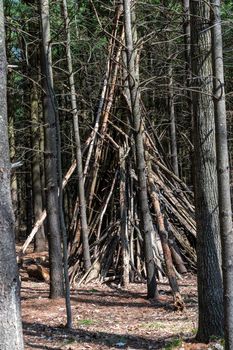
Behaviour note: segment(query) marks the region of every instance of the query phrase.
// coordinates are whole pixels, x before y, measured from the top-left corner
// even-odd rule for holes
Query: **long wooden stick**
[[[47,216],[47,213],[45,209],[44,209],[40,217],[36,222],[31,232],[27,238],[21,250],[22,255],[23,254],[26,252],[27,248],[32,241],[35,235],[36,234],[43,223]],[[62,185],[62,189],[64,189],[67,184],[69,179],[72,175],[76,167],[76,161],[74,161],[63,179]]]
[[[173,264],[171,251],[168,242],[168,233],[165,227],[163,213],[162,215],[160,204],[158,197],[157,192],[152,175],[150,160],[147,155],[148,178],[149,187],[151,200],[153,205],[154,211],[156,215],[157,219],[158,231],[161,241],[163,252],[169,283],[173,294],[174,302],[175,306],[183,311],[184,303],[182,299],[177,281],[175,272]]]

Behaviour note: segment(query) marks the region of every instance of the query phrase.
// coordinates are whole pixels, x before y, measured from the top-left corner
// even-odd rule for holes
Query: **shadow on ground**
[[[60,346],[64,346],[66,344],[84,343],[101,345],[110,348],[120,348],[119,344],[121,345],[121,349],[129,348],[133,350],[142,350],[146,349],[155,350],[161,349],[165,346],[165,342],[169,338],[163,337],[156,339],[152,339],[144,337],[132,335],[111,333],[99,331],[91,331],[78,328],[73,330],[69,330],[61,327],[54,327],[39,323],[33,323],[23,322],[24,334],[30,338],[25,345],[32,347],[30,349],[37,349],[58,350],[62,349],[56,344],[60,342]],[[40,340],[47,341],[44,345],[40,344]],[[51,341],[51,348],[49,344]],[[34,339],[31,342],[30,339]],[[54,345],[52,348],[52,342]]]

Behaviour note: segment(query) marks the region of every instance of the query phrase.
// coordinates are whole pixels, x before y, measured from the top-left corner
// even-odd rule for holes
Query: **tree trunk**
[[[1,350],[23,350],[23,346],[22,327],[20,315],[20,308],[19,285],[18,270],[16,260],[14,232],[13,227],[14,217],[11,199],[10,180],[10,173],[11,169],[10,165],[9,152],[7,121],[6,83],[7,65],[5,49],[5,34],[3,8],[3,1],[0,0],[0,87],[0,219],[0,234],[1,238],[0,243],[0,346]]]
[[[19,206],[18,191],[19,190],[18,185],[18,181],[16,173],[16,171],[14,171],[11,175],[11,195],[13,208],[15,219],[15,231],[16,241],[19,241],[19,218],[18,220],[19,215],[18,210]],[[8,98],[10,97],[8,94],[7,98],[8,102],[8,131],[9,137],[10,157],[11,163],[14,163],[15,159],[16,148],[15,141],[14,118],[13,115],[13,110],[11,113],[11,109],[10,106],[14,104],[14,102],[13,98]]]
[[[190,0],[183,0],[183,10],[184,14],[183,23],[184,41],[185,51],[185,68],[187,81],[187,85],[191,84],[190,83],[191,77],[191,37],[190,18]]]
[[[170,127],[171,157],[171,161],[173,170],[175,174],[175,175],[179,177],[178,155],[177,148],[176,126],[175,108],[174,99],[173,78],[173,71],[172,62],[169,62],[169,70],[168,77],[169,81],[168,86],[168,101],[169,107],[170,123]]]
[[[40,134],[39,111],[38,98],[37,87],[35,83],[36,82],[32,82],[31,87],[31,125],[32,131],[31,135],[32,145],[32,153],[33,151],[32,160],[32,190],[33,200],[34,220],[34,224],[41,216],[43,211],[42,188],[41,179],[40,162],[41,158],[40,153]],[[42,224],[35,236],[34,246],[34,250],[38,252],[45,251],[46,249],[46,242],[44,228]]]
[[[75,85],[74,78],[72,61],[71,48],[70,30],[69,25],[70,21],[69,20],[66,0],[63,0],[63,11],[65,23],[66,33],[67,38],[66,43],[66,53],[68,66],[69,78],[69,82],[71,94],[71,104],[73,116],[74,131],[76,147],[76,156],[78,176],[79,203],[80,209],[81,226],[82,234],[83,253],[84,259],[84,266],[86,271],[90,268],[91,264],[90,252],[88,236],[89,232],[87,221],[86,204],[84,184],[83,168],[82,161],[82,154],[80,136],[79,128],[78,111],[77,106]]]
[[[143,138],[143,132],[139,98],[139,84],[135,67],[131,20],[131,0],[123,0],[124,12],[124,16],[125,34],[127,59],[128,77],[132,110],[135,143],[136,147],[137,169],[138,173],[139,189],[142,224],[144,235],[144,243],[147,277],[147,282],[148,298],[154,298],[157,294],[156,273],[156,269],[153,257],[152,240],[152,235],[155,234],[151,217],[148,201],[146,172]]]
[[[223,336],[223,297],[221,267],[221,250],[219,230],[218,207],[218,197],[216,163],[214,112],[214,106],[212,97],[213,87],[213,79],[211,49],[210,8],[210,1],[195,0],[191,0],[191,28],[192,50],[193,98],[194,130],[195,164],[195,192],[196,212],[197,234],[197,267],[198,287],[199,319],[197,339],[202,342],[208,342],[211,336]]]
[[[43,204],[42,191],[43,191],[41,171],[41,164],[43,164],[42,152],[40,147],[41,145],[41,127],[40,123],[41,121],[39,107],[39,98],[37,82],[39,78],[38,65],[39,61],[38,56],[38,47],[37,43],[34,45],[30,45],[28,49],[29,62],[29,66],[28,68],[31,79],[29,83],[30,93],[30,100],[31,128],[31,136],[32,158],[32,166],[31,170],[32,174],[32,190],[33,214],[33,223],[37,222],[41,215],[43,210]],[[38,252],[45,251],[46,249],[46,241],[44,229],[44,224],[39,229],[35,237],[34,244],[34,250]],[[31,36],[36,37],[38,33],[39,27],[39,21],[37,17],[33,22],[29,21],[29,32]],[[38,11],[37,7],[35,11]]]
[[[43,108],[45,127],[45,173],[47,208],[47,213],[49,232],[49,248],[50,270],[50,297],[52,298],[63,297],[64,292],[63,285],[63,269],[61,249],[61,232],[59,216],[58,187],[58,175],[57,154],[56,109],[53,90],[52,71],[52,65],[50,41],[49,3],[48,0],[40,0],[41,25],[42,31],[42,39],[41,72],[43,77],[42,82],[44,94],[43,99]]]
[[[126,147],[120,147],[119,151],[120,173],[120,218],[121,222],[120,226],[121,226],[120,230],[122,250],[123,270],[123,274],[122,283],[125,288],[129,285],[129,273],[130,269],[129,264],[130,259],[129,246],[128,228],[127,221],[127,211],[126,188],[126,170],[125,159]]]
[[[193,123],[193,117],[192,98],[192,94],[190,90],[191,78],[192,78],[191,65],[191,38],[190,15],[190,0],[183,0],[183,11],[184,15],[183,22],[184,42],[185,58],[185,78],[186,92],[187,108],[188,120],[190,120],[191,126]],[[190,178],[190,184],[194,184],[195,180],[194,179],[194,160],[193,145],[192,147],[193,142],[193,138],[192,127],[190,129],[190,137],[191,143],[189,143],[190,147],[190,161],[191,165]]]
[[[217,166],[218,180],[219,204],[219,215],[221,236],[222,248],[223,277],[224,287],[224,305],[225,327],[225,349],[228,350],[233,349],[233,268],[232,264],[233,258],[233,245],[232,214],[231,205],[230,182],[227,135],[226,110],[224,80],[223,51],[222,38],[220,6],[220,0],[211,0],[213,18],[212,27],[212,51],[213,55],[214,85],[215,121],[216,133]]]

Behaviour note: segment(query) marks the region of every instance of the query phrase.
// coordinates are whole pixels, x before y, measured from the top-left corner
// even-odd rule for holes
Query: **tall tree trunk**
[[[80,137],[79,126],[77,103],[76,98],[76,93],[73,70],[71,49],[70,44],[71,46],[70,30],[69,25],[70,23],[68,15],[67,4],[66,0],[63,0],[63,11],[65,23],[66,33],[66,53],[68,66],[69,78],[69,82],[71,94],[71,104],[73,116],[74,131],[76,147],[76,155],[78,178],[79,201],[81,222],[82,240],[83,248],[84,266],[86,271],[90,268],[91,264],[90,251],[89,246],[89,242],[88,238],[89,232],[87,221],[86,204],[84,184],[83,168],[82,161],[82,154]]]
[[[39,99],[38,88],[36,83],[39,77],[39,70],[38,47],[37,43],[34,45],[30,45],[28,49],[29,53],[29,65],[28,69],[29,73],[31,79],[29,83],[30,93],[30,98],[31,130],[32,163],[32,169],[31,167],[32,177],[32,189],[33,215],[34,223],[38,220],[42,214],[43,208],[43,201],[42,194],[43,188],[42,184],[41,175],[42,154],[40,146],[41,144],[41,121],[39,107]],[[35,236],[34,245],[34,250],[38,252],[46,250],[46,242],[44,228],[42,224]],[[31,36],[35,37],[38,35],[39,27],[39,19],[37,18],[33,21],[29,21],[29,32]],[[38,14],[38,10],[37,6],[35,10]]]
[[[212,43],[214,79],[214,92],[215,114],[216,138],[217,162],[219,201],[219,215],[222,244],[223,270],[224,294],[225,337],[225,349],[228,350],[233,349],[233,268],[232,264],[233,258],[233,239],[232,216],[231,204],[230,183],[227,134],[226,112],[224,78],[223,52],[221,22],[220,6],[220,0],[211,0],[213,18],[212,27]]]
[[[50,297],[53,298],[62,297],[64,293],[63,284],[63,269],[61,249],[61,231],[59,215],[58,188],[58,175],[57,152],[56,110],[53,88],[52,69],[52,63],[50,41],[49,0],[40,0],[41,27],[42,29],[42,49],[41,62],[42,84],[44,93],[43,98],[43,108],[45,127],[45,173],[47,208],[47,213],[49,233],[49,248],[50,270]]]
[[[32,199],[32,179],[30,159],[29,152],[27,152],[25,156],[25,172],[24,176],[25,188],[25,197],[24,201],[25,203],[24,207],[25,209],[25,213],[24,217],[26,218],[26,235],[29,235],[32,229],[33,216]],[[26,147],[30,148],[30,139],[28,139],[26,143]]]
[[[13,227],[14,217],[11,199],[10,180],[10,173],[11,169],[9,155],[8,133],[7,126],[7,113],[6,90],[6,85],[7,65],[5,49],[5,33],[3,7],[3,1],[0,0],[0,87],[0,219],[0,271],[0,346],[1,350],[22,350],[23,346],[22,327],[20,314],[19,280],[16,259],[14,233]]]
[[[137,167],[138,173],[139,189],[142,223],[144,234],[144,239],[145,255],[147,275],[147,282],[148,298],[153,298],[157,295],[156,274],[156,269],[153,257],[152,240],[152,235],[155,234],[151,217],[148,201],[146,172],[143,138],[143,132],[139,98],[139,83],[138,81],[134,58],[134,52],[131,21],[131,0],[123,0],[124,14],[125,36],[126,43],[127,59],[128,77],[132,110],[135,143],[136,147]]]
[[[191,67],[191,38],[190,15],[190,0],[183,0],[183,27],[184,39],[185,61],[185,79],[186,91],[187,103],[187,107],[188,121],[189,119],[192,125],[193,123],[193,118],[192,99],[192,95],[190,89],[191,80],[192,76]],[[193,145],[192,147],[193,142],[193,138],[192,127],[190,129],[190,138],[191,142],[190,147],[190,161],[191,165],[190,178],[190,183],[192,184],[195,182],[194,177],[194,158]]]
[[[184,42],[185,50],[185,65],[186,77],[188,81],[187,84],[188,85],[190,84],[191,76],[191,37],[190,18],[190,0],[183,0],[183,11],[184,15],[183,22]]]
[[[127,211],[126,188],[126,171],[125,156],[127,149],[127,148],[123,146],[124,147],[120,147],[119,151],[120,173],[120,221],[121,219],[120,228],[121,241],[122,249],[123,271],[122,283],[124,287],[127,287],[129,283],[129,278],[130,264],[129,266],[130,259],[129,244],[129,240],[127,220]]]
[[[14,171],[11,176],[11,195],[13,208],[15,219],[15,231],[16,241],[19,241],[19,218],[18,207],[19,203],[18,196],[18,189],[19,191],[17,178],[16,171]],[[8,129],[9,137],[10,155],[10,159],[13,164],[16,159],[15,158],[16,149],[15,151],[16,144],[15,146],[15,137],[14,122],[13,113],[11,113],[10,105],[14,104],[13,103],[13,99],[10,99],[10,103],[9,101],[9,97],[11,96],[7,96],[8,102]]]
[[[38,96],[37,87],[34,80],[31,85],[31,127],[32,131],[31,135],[32,145],[32,153],[33,151],[32,160],[32,191],[33,199],[34,219],[35,223],[41,216],[43,211],[42,188],[41,178],[40,163],[41,159],[40,150],[40,130],[39,111]],[[45,236],[44,227],[42,224],[35,236],[34,247],[34,251],[40,252],[46,250],[46,241]]]
[[[213,87],[213,79],[211,50],[210,5],[210,1],[195,0],[191,0],[191,28],[192,50],[193,96],[194,132],[195,162],[195,192],[196,212],[197,234],[197,266],[198,288],[199,320],[197,338],[199,341],[208,342],[211,336],[222,336],[223,332],[223,297],[221,267],[221,250],[219,229],[218,206],[218,196],[216,162],[215,139],[214,110],[214,106],[212,97]]]
[[[168,80],[169,78],[168,87],[168,102],[169,106],[170,124],[170,129],[171,149],[171,161],[173,170],[176,175],[179,176],[178,157],[177,147],[176,126],[175,108],[174,99],[174,92],[173,83],[174,85],[173,78],[173,71],[172,62],[169,62],[169,67]]]

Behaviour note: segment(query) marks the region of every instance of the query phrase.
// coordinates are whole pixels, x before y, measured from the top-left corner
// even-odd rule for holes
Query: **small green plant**
[[[197,328],[192,328],[190,332],[192,335],[196,335],[197,331]]]
[[[212,342],[216,341],[216,343],[219,339],[220,341],[220,338],[214,335],[210,336],[210,341]]]
[[[171,350],[176,348],[182,345],[182,340],[177,338],[173,340],[168,344],[167,344],[163,350]]]
[[[162,329],[160,328],[165,328],[165,325],[163,323],[157,322],[151,322],[149,323],[145,323],[141,324],[141,327],[146,329],[157,330]]]
[[[222,346],[224,347],[225,345],[225,339],[223,338],[222,337],[219,341]]]
[[[87,326],[92,325],[96,322],[95,321],[90,319],[81,319],[83,320],[78,320],[77,324],[78,322],[78,326],[79,325]]]

